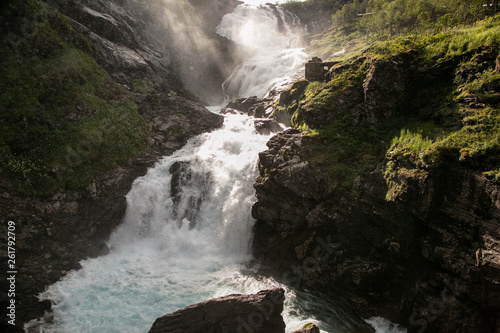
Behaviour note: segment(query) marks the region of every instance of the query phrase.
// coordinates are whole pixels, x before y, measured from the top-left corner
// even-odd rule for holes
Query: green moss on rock
[[[305,129],[303,156],[319,174],[331,180],[339,192],[355,194],[355,180],[375,170],[382,170],[389,188],[387,199],[393,200],[403,193],[412,180],[422,181],[435,170],[453,164],[481,172],[496,182],[500,161],[500,120],[499,116],[500,82],[496,61],[498,57],[499,23],[497,19],[489,19],[476,25],[418,39],[404,40],[400,37],[369,48],[362,56],[341,63],[332,68],[333,80],[316,88],[313,93],[304,93],[299,100],[293,101],[298,105],[291,119],[294,128]],[[388,66],[396,67],[399,79],[385,74]]]
[[[62,187],[75,188],[86,186],[99,173],[136,154],[144,145],[146,134],[146,127],[131,95],[110,78],[108,74],[91,56],[92,51],[82,37],[74,31],[63,16],[42,2],[32,0],[24,4],[32,13],[33,22],[28,38],[18,37],[19,41],[3,38],[4,47],[0,51],[0,135],[0,146],[1,174],[12,190],[32,194],[49,194]],[[23,20],[21,29],[27,29],[27,23]],[[24,9],[20,3],[14,10]]]

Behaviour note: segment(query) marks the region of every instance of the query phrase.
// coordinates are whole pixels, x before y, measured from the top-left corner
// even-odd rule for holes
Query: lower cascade
[[[223,129],[193,138],[184,148],[162,160],[143,177],[137,179],[127,197],[128,205],[127,214],[121,226],[112,236],[109,242],[111,250],[108,255],[82,262],[82,269],[71,273],[63,280],[50,287],[41,297],[52,300],[54,312],[53,324],[43,329],[49,332],[147,332],[157,317],[194,303],[215,297],[238,292],[256,292],[267,287],[269,282],[260,281],[242,273],[243,264],[249,259],[249,244],[253,222],[250,213],[254,197],[252,185],[255,177],[257,153],[264,149],[268,137],[254,134],[253,121],[248,116],[232,115],[227,117]],[[179,201],[171,194],[176,177],[181,184]],[[171,171],[180,163],[183,167],[177,170],[178,174],[172,175]]]
[[[173,155],[164,158],[144,176],[137,179],[127,197],[128,207],[123,223],[112,235],[109,241],[110,254],[98,258],[82,261],[82,269],[70,273],[62,280],[49,287],[39,298],[51,300],[53,312],[42,320],[34,320],[25,326],[27,332],[148,332],[156,318],[192,304],[233,293],[253,294],[265,289],[285,288],[285,301],[283,315],[287,332],[292,332],[308,323],[315,323],[324,332],[349,332],[349,320],[340,308],[329,309],[330,313],[322,317],[319,310],[308,311],[328,306],[302,295],[271,279],[257,276],[252,273],[250,244],[254,221],[251,216],[251,207],[255,200],[253,185],[257,174],[258,153],[265,149],[270,136],[256,134],[253,118],[245,115],[227,114],[222,129],[195,137]],[[292,43],[298,39],[287,23],[279,32],[276,22],[284,17],[283,11],[271,16],[273,10],[268,6],[240,5],[233,13],[226,16],[218,29],[219,33],[236,41],[256,48],[256,55],[236,69],[224,85],[227,96],[231,98],[255,96],[264,96],[297,73],[305,61],[306,55]],[[372,321],[375,327],[390,327],[379,331],[399,332],[396,328],[379,321]],[[266,38],[256,35],[250,40],[243,41],[245,29],[264,34]],[[240,26],[241,15],[251,19],[250,26]],[[260,22],[266,24],[266,29],[251,29]],[[330,317],[331,321],[324,321],[320,318]],[[220,108],[214,107],[212,112],[218,112]]]

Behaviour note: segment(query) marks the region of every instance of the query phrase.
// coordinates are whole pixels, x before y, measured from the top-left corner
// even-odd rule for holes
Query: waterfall
[[[230,100],[240,97],[247,97],[254,96],[263,97],[273,90],[278,89],[292,82],[294,76],[304,66],[307,56],[300,47],[300,27],[297,17],[279,7],[265,6],[240,5],[232,13],[225,16],[217,28],[218,34],[255,50],[255,55],[244,63],[237,67],[231,75],[223,84],[226,99]]]
[[[34,320],[26,325],[28,332],[147,332],[156,318],[194,303],[232,293],[254,293],[260,290],[280,286],[274,280],[262,279],[241,272],[250,258],[250,240],[254,221],[251,217],[251,207],[255,199],[253,186],[257,173],[258,152],[265,150],[269,136],[257,135],[251,117],[240,115],[227,115],[222,129],[192,138],[182,149],[160,161],[143,176],[136,180],[127,196],[127,211],[122,223],[109,239],[110,253],[101,257],[82,261],[80,270],[71,272],[60,281],[49,287],[39,298],[51,300],[53,307],[52,323]],[[220,34],[257,49],[256,56],[243,65],[226,81],[225,86],[231,96],[264,95],[269,88],[286,79],[304,64],[302,50],[292,48],[291,41],[293,35],[290,28],[283,24],[284,31],[278,31],[279,13],[267,6],[239,5],[234,13],[226,15],[218,30]],[[287,302],[293,302],[294,294],[288,291]],[[292,320],[286,314],[287,322],[300,321],[296,315]]]
[[[269,278],[258,277],[250,273],[247,263],[251,259],[250,242],[254,221],[251,217],[251,207],[255,199],[252,185],[257,175],[258,152],[265,150],[269,136],[257,135],[251,117],[240,115],[227,115],[221,129],[192,138],[182,149],[160,161],[142,177],[136,179],[127,197],[127,212],[122,223],[109,239],[110,253],[101,257],[82,261],[80,270],[71,272],[40,295],[40,299],[49,300],[53,303],[53,318],[49,322],[34,320],[24,326],[28,332],[108,332],[147,332],[156,318],[192,304],[232,293],[254,293],[263,289],[283,287],[287,290],[284,317],[289,333],[306,323],[319,321],[300,310],[304,307],[318,313],[326,311],[325,317],[335,317],[332,313],[338,313],[333,326],[322,323],[322,331],[350,332],[339,306],[332,312],[330,304],[314,305],[304,297]],[[228,98],[266,95],[270,91],[289,81],[303,65],[306,56],[296,43],[299,39],[294,32],[296,18],[276,7],[241,5],[232,13],[225,16],[218,28],[219,34],[255,49],[255,56],[237,68],[223,85]]]
[[[250,278],[239,273],[243,263],[250,258],[249,245],[253,221],[250,215],[251,206],[254,200],[252,184],[255,178],[257,153],[264,149],[268,137],[255,135],[252,118],[240,115],[229,116],[220,130],[198,136],[190,140],[186,146],[172,155],[164,158],[144,176],[137,179],[127,197],[127,211],[123,223],[111,237],[109,244],[111,249],[109,255],[83,261],[81,270],[72,272],[61,281],[53,285],[41,296],[45,299],[50,299],[53,303],[55,325],[44,327],[43,332],[147,332],[156,318],[186,306],[224,294],[238,292],[241,285],[249,284],[248,289],[255,293],[261,288],[257,285],[253,286]]]

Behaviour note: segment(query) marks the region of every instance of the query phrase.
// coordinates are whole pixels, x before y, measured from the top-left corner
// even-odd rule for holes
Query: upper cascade
[[[224,16],[216,31],[220,35],[243,45],[254,48],[277,48],[281,49],[290,47],[294,48],[299,46],[302,27],[300,25],[300,21],[296,15],[289,12],[278,6],[264,5],[259,6],[243,4],[235,8],[233,12]]]
[[[279,87],[290,83],[290,79],[300,70],[307,57],[300,46],[304,30],[298,17],[278,6],[268,5],[253,6],[244,4],[237,7],[232,13],[225,15],[216,30],[218,34],[246,47],[252,48],[255,52],[253,57],[237,67],[231,75],[223,84],[224,94],[227,102],[237,98],[254,96],[263,97]]]

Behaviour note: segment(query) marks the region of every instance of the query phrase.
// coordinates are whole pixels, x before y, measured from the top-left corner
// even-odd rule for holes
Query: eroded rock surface
[[[186,97],[197,98],[206,103],[215,105],[223,100],[221,84],[245,55],[245,50],[238,45],[216,34],[213,20],[218,20],[225,14],[230,12],[239,2],[231,0],[221,0],[211,3],[209,16],[207,16],[206,4],[193,0],[192,4],[184,3],[142,2],[130,0],[122,1],[104,1],[100,0],[68,1],[55,0],[53,4],[58,6],[59,10],[72,19],[72,24],[91,41],[96,50],[96,57],[100,64],[119,82],[125,85],[130,91],[145,91],[168,92],[172,90],[182,93]],[[192,20],[186,20],[189,15]]]
[[[291,130],[273,137],[268,144],[270,149],[260,154],[259,175],[255,184],[257,199],[252,215],[257,219],[253,243],[255,255],[263,261],[263,273],[272,274],[299,288],[310,288],[322,292],[333,291],[350,300],[350,304],[365,317],[382,315],[402,323],[413,332],[423,328],[436,332],[468,330],[478,332],[495,332],[498,327],[498,300],[500,296],[500,248],[498,244],[500,224],[500,200],[498,187],[481,174],[458,168],[451,171],[429,175],[425,180],[415,180],[399,200],[388,202],[384,200],[386,188],[381,175],[374,174],[357,180],[358,198],[354,200],[331,195],[326,180],[299,157],[304,143],[300,133]]]
[[[281,315],[283,308],[283,304],[285,297],[283,289],[262,290],[256,294],[248,295],[235,294],[226,296],[190,306],[159,318],[154,323],[149,333],[181,333],[185,332],[198,333],[225,333],[242,332],[265,333],[285,333],[285,324]]]

